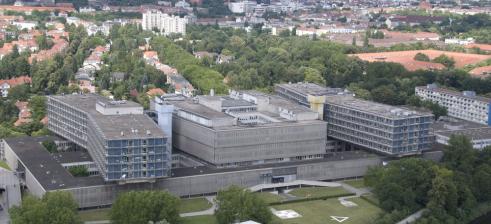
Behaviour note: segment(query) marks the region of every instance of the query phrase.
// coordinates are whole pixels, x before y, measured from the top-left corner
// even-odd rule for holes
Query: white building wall
[[[448,93],[430,89],[425,87],[416,87],[416,95],[425,100],[429,100],[437,103],[442,106],[447,108],[448,114],[449,116],[458,118],[469,121],[488,125],[489,102],[484,102],[480,100]]]
[[[168,35],[174,33],[179,33],[185,36],[186,32],[186,26],[188,22],[188,17],[181,18],[178,16],[169,15],[161,12],[148,11],[143,13],[142,20],[142,28],[145,30],[151,30],[154,28],[156,28],[164,33],[164,35]]]

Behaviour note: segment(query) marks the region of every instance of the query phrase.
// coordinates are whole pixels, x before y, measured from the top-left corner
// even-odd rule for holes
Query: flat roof
[[[4,139],[4,140],[14,152],[25,167],[30,171],[45,190],[53,190],[78,187],[82,187],[99,185],[103,185],[104,181],[101,176],[83,177],[75,177],[70,174],[41,144],[42,142],[54,138],[47,136],[36,137],[26,136],[22,137]]]
[[[462,92],[448,89],[439,87],[438,86],[430,87],[430,88],[427,86],[419,86],[415,88],[430,90],[435,92],[444,93],[451,95],[473,100],[477,100],[485,103],[489,103],[491,102],[491,98],[484,97],[476,95],[477,96],[465,96]]]
[[[323,96],[326,95],[336,95],[340,93],[344,93],[345,91],[344,89],[340,88],[334,88],[324,87],[317,84],[311,83],[306,83],[300,82],[298,83],[291,83],[279,84],[275,84],[275,86],[278,86],[300,94],[303,95]]]
[[[491,139],[491,127],[483,124],[476,123],[455,118],[446,117],[442,117],[437,121],[432,124],[432,127],[436,135],[440,135],[445,137],[449,137],[453,135],[463,135],[467,137],[472,140]]]
[[[91,117],[106,139],[113,140],[136,138],[163,138],[165,135],[155,122],[145,114],[130,114],[108,115],[103,115],[96,110],[96,104],[98,101],[109,102],[107,98],[94,94],[87,94],[81,95],[77,94],[75,95],[64,95],[50,96],[48,97],[62,102],[70,106],[78,109],[86,113]],[[124,107],[124,105],[131,107],[139,106],[139,104],[127,100],[126,103],[117,105],[119,107]],[[131,131],[133,130],[137,130],[137,132]],[[146,134],[148,130],[150,134]]]
[[[214,119],[227,119],[225,118],[233,119],[233,117],[229,115],[222,112],[217,111],[200,104],[189,99],[184,100],[170,101],[165,101],[177,107],[175,109],[179,109],[195,115],[198,116],[206,118],[211,120]]]
[[[65,151],[53,153],[51,154],[54,159],[60,163],[67,163],[86,162],[91,162],[93,161],[89,154],[84,150],[79,150],[75,151]]]
[[[394,119],[427,116],[434,116],[429,112],[425,112],[413,110],[399,106],[395,106],[378,103],[376,102],[359,99],[349,95],[342,95],[340,96],[330,96],[326,97],[326,103],[332,104],[343,107],[349,108],[355,110],[362,111],[373,114],[383,117]]]

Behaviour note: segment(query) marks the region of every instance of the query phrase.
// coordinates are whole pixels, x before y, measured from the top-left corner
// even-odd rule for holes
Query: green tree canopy
[[[231,186],[226,189],[219,191],[216,200],[217,204],[217,208],[215,212],[217,219],[220,224],[229,224],[238,221],[244,221],[251,220],[256,221],[262,223],[269,223],[272,219],[272,215],[270,211],[265,202],[256,195],[249,190],[236,186]]]
[[[168,221],[169,223],[176,224],[180,223],[179,208],[180,200],[166,191],[131,191],[119,195],[113,205],[110,214],[112,223],[119,224],[147,223],[151,221],[155,223],[164,220]]]
[[[61,224],[65,224],[69,223],[73,224],[82,223],[78,214],[78,205],[69,192],[57,191],[55,192],[48,192],[40,199],[30,196],[24,197],[20,206],[18,207],[13,207],[10,211],[11,219],[13,224],[36,224],[40,223]]]

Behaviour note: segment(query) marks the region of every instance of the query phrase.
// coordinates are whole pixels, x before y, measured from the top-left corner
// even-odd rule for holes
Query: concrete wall
[[[277,175],[281,175],[283,170],[296,171],[296,179],[301,180],[329,180],[363,176],[369,166],[376,166],[381,164],[381,160],[378,156],[353,160],[331,161],[324,161],[313,163],[294,166],[288,166],[276,168],[266,168],[251,170],[199,175],[183,177],[176,177],[165,179],[161,179],[154,183],[146,183],[119,185],[116,184],[70,189],[65,190],[71,193],[79,203],[81,208],[102,206],[111,204],[119,193],[130,190],[154,190],[165,189],[178,196],[188,196],[214,193],[231,185],[239,185],[244,187],[248,187],[271,182],[271,176]]]
[[[214,164],[221,164],[253,161],[311,155],[325,154],[326,143],[327,127],[325,123],[320,121],[295,123],[291,125],[275,126],[266,125],[262,126],[248,128],[244,127],[235,127],[220,129],[217,130],[204,127],[195,123],[178,117],[174,117],[173,124],[173,139],[174,147]]]

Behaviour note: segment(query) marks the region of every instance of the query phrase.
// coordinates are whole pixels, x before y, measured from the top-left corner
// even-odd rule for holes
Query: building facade
[[[354,98],[353,96],[327,96],[324,112],[324,119],[328,124],[328,136],[388,155],[395,156],[401,156],[421,153],[422,151],[430,149],[434,141],[434,135],[430,130],[430,126],[433,121],[433,114],[413,111],[403,108],[386,105]]]
[[[477,96],[474,91],[467,91],[459,92],[447,89],[440,88],[435,84],[430,84],[426,86],[416,87],[415,94],[423,100],[428,100],[437,103],[441,106],[447,108],[448,114],[449,116],[469,121],[487,125],[491,125],[490,103],[491,99],[489,98]]]
[[[90,94],[88,95],[74,95],[50,96],[47,101],[48,129],[54,133],[86,149],[94,161],[105,181],[131,182],[136,181],[152,181],[156,178],[165,177],[169,175],[171,164],[171,148],[164,133],[150,118],[143,114],[143,107],[135,103],[124,101],[112,101],[101,96]]]
[[[162,103],[175,106],[173,118],[173,144],[175,148],[219,167],[232,167],[310,159],[323,158],[326,153],[326,123],[318,119],[318,114],[308,109],[294,104],[277,96],[272,96],[256,92],[238,92],[232,91],[229,96],[199,96],[194,99],[163,96]]]
[[[163,13],[159,11],[148,11],[143,13],[142,20],[142,28],[145,30],[151,30],[156,29],[165,35],[173,34],[174,33],[178,33],[184,35],[186,34],[186,26],[188,22],[187,17],[182,18],[178,16],[170,15]]]

